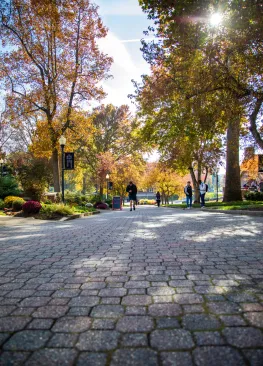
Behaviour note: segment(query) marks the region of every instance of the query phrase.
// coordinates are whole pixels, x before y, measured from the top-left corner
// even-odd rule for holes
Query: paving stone
[[[96,351],[94,352],[103,351],[109,351],[114,349],[117,347],[118,341],[120,337],[120,333],[115,331],[109,330],[90,330],[86,332],[81,334],[77,343],[76,346],[79,350],[84,351]]]
[[[32,351],[40,348],[44,346],[51,336],[53,334],[49,331],[31,330],[26,330],[15,333],[3,346],[4,350],[23,351]]]
[[[170,317],[167,317],[163,318],[157,318],[156,321],[156,325],[158,329],[167,329],[171,328],[172,329],[176,328],[180,328],[180,326],[179,321],[175,318]]]
[[[181,314],[182,312],[182,311],[181,307],[177,304],[152,304],[154,305],[150,305],[148,308],[149,315],[156,317],[169,316],[177,316]]]
[[[250,350],[244,350],[243,353],[248,360],[250,365],[251,366],[260,366],[262,365],[263,355],[263,349],[254,349]]]
[[[19,366],[24,364],[24,363],[30,355],[30,353],[28,352],[11,352],[5,351],[0,354],[0,366]]]
[[[233,294],[226,294],[226,298],[230,301],[240,303],[247,302],[245,303],[252,302],[257,302],[257,301],[256,297],[250,294],[246,293],[241,293],[237,294],[235,293]]]
[[[190,332],[182,329],[177,329],[175,330],[156,330],[151,333],[150,338],[151,347],[156,348],[159,350],[176,350],[189,349],[195,346]]]
[[[10,334],[8,333],[0,333],[0,346],[9,338]]]
[[[142,288],[138,288],[140,289],[128,289],[128,295],[145,295],[146,291],[146,289]]]
[[[128,289],[135,288],[137,289],[142,288],[146,288],[150,287],[150,282],[146,281],[129,281],[127,282],[126,282],[124,287]]]
[[[219,295],[217,295],[213,294],[211,295],[206,295],[204,296],[206,301],[209,302],[225,301],[227,299],[222,295],[217,294]]]
[[[123,332],[147,332],[153,329],[154,325],[152,318],[151,318],[147,316],[124,316],[124,317],[118,320],[116,327],[117,330]]]
[[[92,324],[91,329],[106,329],[104,330],[110,329],[114,329],[115,327],[115,320],[109,319],[94,319]]]
[[[10,315],[17,307],[15,306],[0,306],[0,317],[2,317]]]
[[[192,358],[190,353],[186,352],[161,352],[161,358],[162,366],[193,366]]]
[[[21,330],[31,321],[31,318],[29,317],[3,317],[5,318],[0,318],[0,332],[13,332]]]
[[[215,316],[202,314],[190,314],[192,315],[187,315],[183,316],[183,325],[185,329],[194,330],[208,330],[219,329],[221,326],[220,322],[219,322]]]
[[[91,317],[100,318],[117,318],[121,317],[124,313],[124,307],[120,305],[96,305],[92,310],[90,315]]]
[[[82,352],[79,357],[76,365],[79,366],[106,366],[107,360],[107,354],[103,353],[96,353],[86,352]]]
[[[194,285],[193,281],[189,280],[171,280],[173,281],[169,281],[169,286],[174,287],[189,287],[194,286]]]
[[[235,366],[245,366],[246,364],[242,356],[237,350],[230,347],[221,347],[210,346],[198,348],[193,351],[193,357],[195,362],[197,366],[230,366],[228,365]]]
[[[42,349],[34,352],[32,356],[30,357],[26,363],[26,366],[37,366],[39,365],[44,366],[49,365],[54,366],[61,365],[70,366],[74,365],[77,355],[77,351],[72,349],[61,348],[59,349],[55,348],[51,348],[49,349]]]
[[[229,344],[239,348],[252,347],[262,347],[263,345],[263,336],[262,332],[258,329],[252,328],[253,327],[249,327],[245,328],[245,327],[240,328],[237,327],[233,328],[225,328],[222,332],[226,339]]]
[[[99,296],[104,297],[121,297],[126,295],[127,293],[127,289],[121,288],[113,288],[109,289],[103,289],[99,291]]]
[[[63,290],[59,290],[55,291],[52,295],[52,297],[57,298],[62,298],[64,297],[69,298],[76,297],[80,294],[80,290],[74,289],[65,289]]]
[[[85,306],[79,307],[74,307],[76,306],[72,307],[71,307],[68,312],[67,315],[72,316],[88,316],[90,314],[91,310],[91,308],[89,307],[83,307]]]
[[[146,307],[142,306],[127,306],[125,311],[125,315],[146,315],[147,310]]]
[[[78,337],[78,335],[76,334],[60,333],[56,333],[58,334],[54,334],[47,344],[48,347],[53,348],[73,348],[77,341]]]
[[[222,337],[219,332],[209,332],[205,331],[207,332],[194,332],[194,337],[198,346],[205,346],[220,345],[224,345],[225,343],[224,339]]]
[[[241,306],[242,310],[246,312],[250,312],[251,310],[251,312],[262,311],[263,313],[263,305],[256,303],[244,303],[246,304],[241,304]]]
[[[148,346],[148,342],[147,335],[142,333],[127,333],[129,334],[124,334],[121,341],[121,346],[126,347],[146,347]]]
[[[221,315],[220,318],[222,322],[225,326],[246,326],[247,324],[243,318],[241,316],[237,315]]]
[[[103,282],[90,282],[83,284],[81,287],[82,290],[86,290],[88,289],[92,290],[95,289],[99,290],[105,288],[106,286],[107,285]]]
[[[153,296],[171,295],[173,295],[175,294],[175,290],[169,287],[151,287],[147,289],[147,291],[148,295]]]
[[[58,318],[65,315],[68,310],[68,307],[66,306],[42,306],[44,307],[39,307],[32,315],[33,317],[38,318]]]
[[[81,296],[73,298],[72,298],[68,304],[70,306],[75,306],[82,307],[80,306],[91,307],[97,305],[99,302],[99,297],[95,296]]]
[[[260,328],[263,328],[263,312],[249,312],[244,314],[245,319],[247,320],[249,324]]]
[[[20,304],[20,306],[25,307],[38,307],[47,305],[51,299],[48,297],[31,297],[24,299]]]
[[[183,305],[183,311],[185,314],[192,313],[203,313],[204,311],[204,309],[202,305],[198,304],[195,304],[191,305]]]
[[[110,366],[146,366],[144,365],[151,366],[158,366],[157,353],[150,349],[134,349],[130,348],[128,349],[122,349],[118,350],[113,353],[112,360]]]
[[[199,304],[204,302],[203,298],[201,295],[195,294],[177,294],[173,296],[175,303],[182,304]]]
[[[119,297],[104,297],[102,298],[101,299],[100,304],[109,304],[116,305],[120,304],[121,300],[121,298]]]
[[[216,314],[239,314],[242,310],[240,306],[238,304],[229,302],[217,302],[213,303],[208,303],[207,306],[210,312]]]
[[[145,295],[127,295],[129,296],[124,296],[122,299],[122,305],[148,305],[152,303],[152,299],[151,296]]]
[[[54,332],[81,332],[85,331],[89,329],[91,325],[91,319],[88,317],[80,317],[82,316],[73,317],[67,316],[57,320],[52,328],[53,333]]]
[[[30,316],[35,310],[35,308],[25,307],[26,308],[22,307],[18,307],[17,309],[12,312],[12,316]]]
[[[54,320],[52,319],[34,319],[28,324],[27,329],[31,329],[46,330],[51,328],[54,322]]]
[[[48,305],[56,306],[60,306],[67,305],[69,303],[70,299],[71,298],[52,298],[48,303]]]

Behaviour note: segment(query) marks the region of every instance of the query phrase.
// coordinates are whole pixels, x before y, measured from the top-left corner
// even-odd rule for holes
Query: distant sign
[[[263,155],[261,154],[262,155],[258,155],[258,172],[263,172]]]
[[[112,205],[112,209],[114,210],[118,210],[116,209],[122,210],[122,201],[120,196],[114,196],[113,198]]]
[[[72,152],[66,152],[64,157],[65,159],[65,168],[63,169],[68,170],[74,170],[74,153]]]

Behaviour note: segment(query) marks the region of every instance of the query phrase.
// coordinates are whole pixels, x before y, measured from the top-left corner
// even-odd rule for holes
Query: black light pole
[[[62,135],[59,140],[59,141],[61,148],[61,156],[62,154],[61,163],[62,180],[62,201],[64,204],[64,176],[65,164],[64,153],[64,149],[66,142],[66,138]]]
[[[216,172],[216,202],[218,202],[218,169]]]
[[[3,177],[3,168],[4,160],[2,159],[0,159],[1,169],[1,177]]]
[[[106,193],[106,201],[108,198],[108,185],[109,179],[109,175],[107,172],[106,179],[107,188]]]

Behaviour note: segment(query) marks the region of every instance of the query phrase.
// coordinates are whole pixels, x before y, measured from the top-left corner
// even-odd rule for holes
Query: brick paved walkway
[[[208,366],[263,365],[263,245],[262,238],[263,218],[206,213],[199,210],[188,211],[148,207],[141,207],[133,213],[128,211],[104,213],[97,216],[61,223],[31,223],[0,227],[0,342],[1,346],[0,365],[46,365],[135,366],[175,365],[184,366],[197,365]]]

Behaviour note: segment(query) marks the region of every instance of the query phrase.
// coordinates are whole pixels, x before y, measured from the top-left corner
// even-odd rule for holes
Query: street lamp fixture
[[[108,187],[109,179],[109,175],[107,172],[106,177],[106,182],[107,186],[106,195],[106,201],[108,198]]]
[[[64,148],[66,144],[66,138],[62,135],[59,139],[59,143],[61,147],[61,152],[62,158],[61,162],[62,180],[62,201],[64,204],[64,175],[65,165],[64,152]]]

